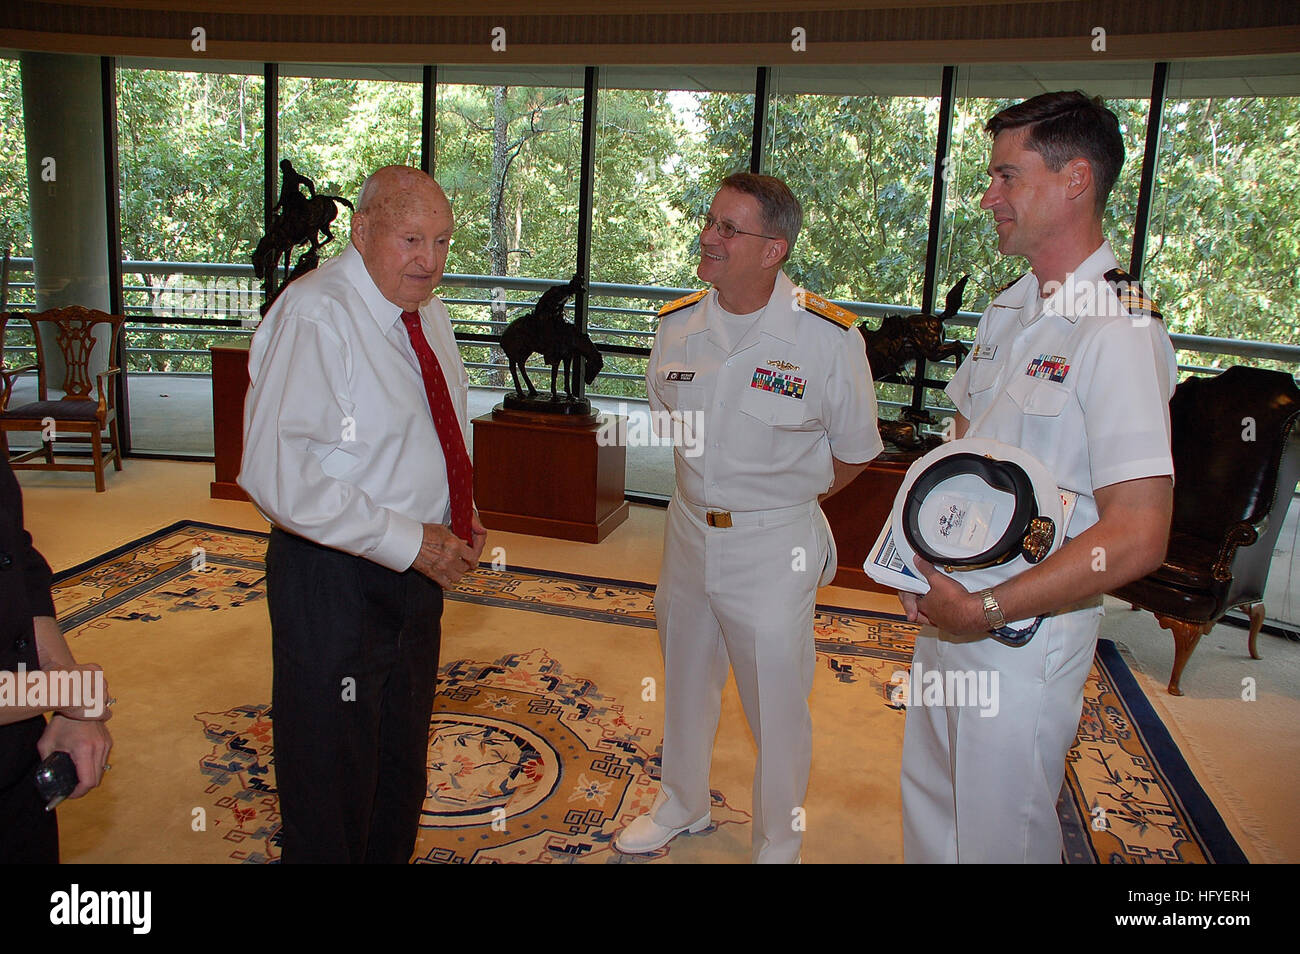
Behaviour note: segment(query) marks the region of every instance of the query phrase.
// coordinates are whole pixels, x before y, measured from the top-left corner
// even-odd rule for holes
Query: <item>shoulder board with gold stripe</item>
[[[1140,283],[1125,271],[1117,268],[1109,271],[1104,276],[1115,292],[1121,305],[1133,316],[1148,316],[1163,321],[1163,316],[1154,302],[1145,292]]]
[[[845,329],[853,327],[858,320],[858,315],[822,297],[799,287],[796,292],[798,302],[800,307]]]
[[[658,312],[658,316],[661,318],[669,314],[687,307],[694,304],[703,298],[708,294],[709,289],[701,289],[666,304]]]

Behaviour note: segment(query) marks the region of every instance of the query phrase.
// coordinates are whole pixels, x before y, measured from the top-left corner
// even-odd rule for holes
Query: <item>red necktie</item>
[[[405,311],[401,316],[421,368],[427,397],[446,463],[450,497],[453,533],[467,543],[471,542],[471,522],[473,503],[473,471],[443,372],[422,330],[418,312]]]

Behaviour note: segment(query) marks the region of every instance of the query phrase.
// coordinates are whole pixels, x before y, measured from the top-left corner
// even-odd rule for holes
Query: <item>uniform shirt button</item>
[[[27,648],[28,644],[28,640],[24,637],[19,637],[15,642],[15,647],[20,650]]]
[[[732,360],[728,360],[726,363],[726,366],[729,367],[733,364]]]
[[[6,552],[0,551],[0,570],[8,570],[12,566],[13,560],[10,554]]]

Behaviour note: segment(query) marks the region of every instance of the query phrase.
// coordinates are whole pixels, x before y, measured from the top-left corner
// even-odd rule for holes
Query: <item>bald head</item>
[[[442,276],[454,223],[450,204],[439,185],[423,171],[408,166],[387,166],[376,171],[363,183],[352,222],[351,237],[372,279],[386,299],[406,310],[414,311],[431,296]]]

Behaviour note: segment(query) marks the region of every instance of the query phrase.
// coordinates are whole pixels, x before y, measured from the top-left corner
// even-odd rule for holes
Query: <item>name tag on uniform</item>
[[[997,345],[977,344],[970,354],[971,360],[992,360],[995,356],[998,347]]]
[[[778,372],[762,367],[756,367],[750,387],[802,400],[804,396],[806,380],[787,373]]]
[[[666,381],[673,382],[689,382],[693,380],[696,372],[690,371],[670,371],[666,373]]]

